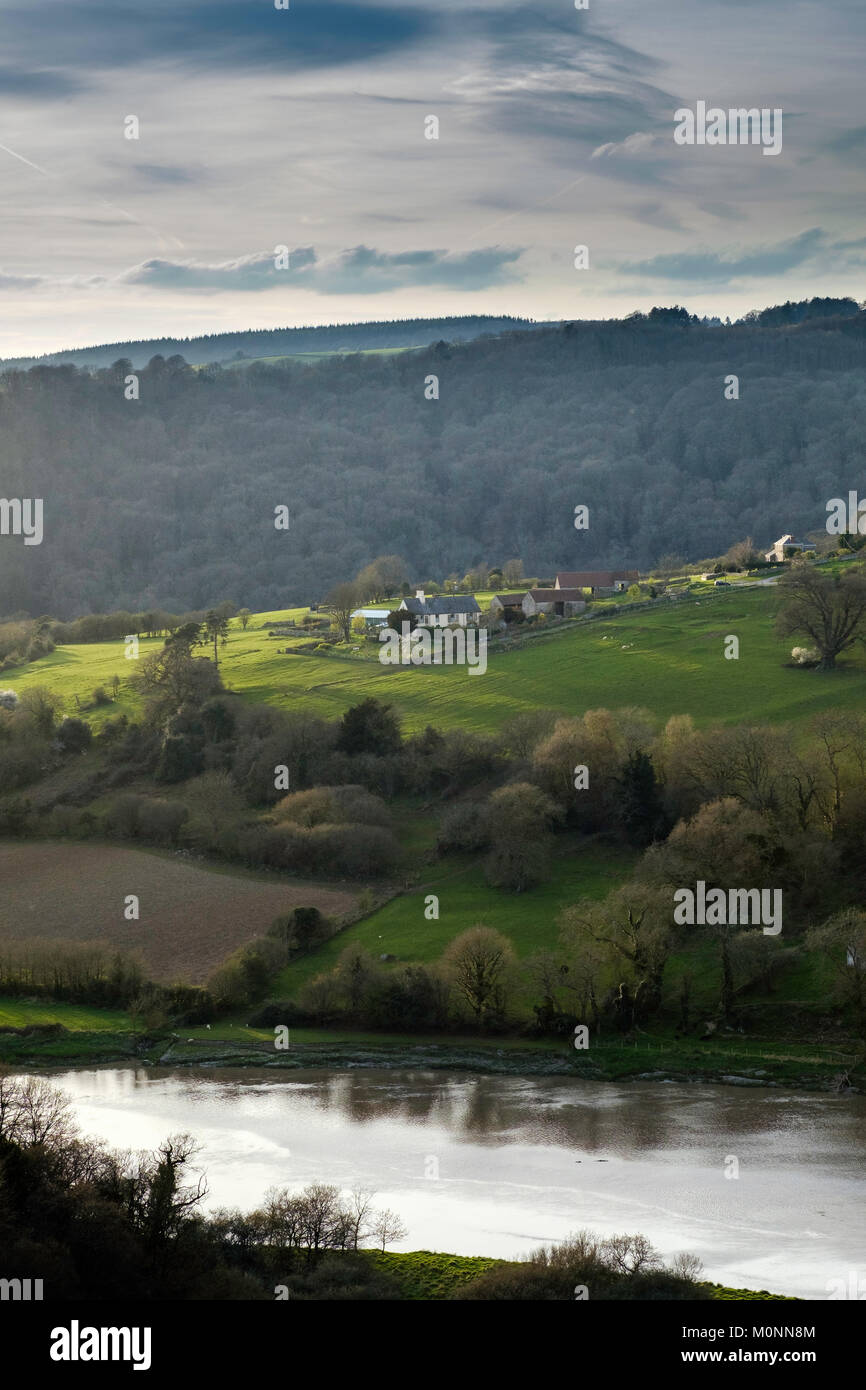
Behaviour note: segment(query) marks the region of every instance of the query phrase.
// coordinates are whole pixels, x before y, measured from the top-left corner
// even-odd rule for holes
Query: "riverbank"
[[[109,1064],[184,1067],[299,1069],[463,1070],[487,1075],[564,1077],[601,1082],[644,1080],[866,1094],[866,1072],[861,1053],[822,1043],[721,1036],[707,1041],[646,1036],[627,1042],[617,1039],[599,1041],[581,1051],[564,1041],[394,1036],[307,1029],[290,1030],[285,1048],[276,1047],[273,1032],[230,1024],[192,1029],[184,1034],[141,1035],[118,1029],[69,1028],[58,1022],[0,1029],[0,1064],[17,1068],[80,1067]]]

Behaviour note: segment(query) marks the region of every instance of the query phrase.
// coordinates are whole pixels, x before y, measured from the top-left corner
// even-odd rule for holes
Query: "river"
[[[278,1076],[268,1069],[102,1069],[57,1072],[51,1079],[71,1096],[82,1131],[123,1148],[152,1147],[168,1133],[191,1131],[202,1148],[197,1163],[208,1173],[208,1206],[256,1207],[271,1185],[299,1188],[313,1180],[376,1189],[376,1203],[397,1210],[410,1234],[398,1248],[516,1257],[583,1227],[602,1234],[642,1232],[667,1256],[687,1250],[702,1258],[706,1277],[730,1285],[825,1299],[832,1280],[862,1279],[866,1297],[866,1098],[705,1085],[640,1082],[618,1085],[549,1078],[476,1076],[465,1073],[366,1070],[298,1071]]]

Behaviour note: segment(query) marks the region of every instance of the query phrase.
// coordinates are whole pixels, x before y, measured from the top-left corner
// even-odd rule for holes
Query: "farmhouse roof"
[[[636,582],[640,576],[638,570],[616,570],[571,572],[561,572],[556,575],[557,586],[564,588],[582,588],[611,587],[618,581]]]
[[[459,613],[463,612],[470,613],[477,613],[481,611],[476,599],[472,596],[454,596],[450,597],[439,597],[427,601],[427,611],[436,614]]]
[[[585,594],[581,588],[552,588],[550,589],[532,589],[528,591],[535,602],[585,602]]]
[[[522,604],[526,591],[518,593],[504,594],[498,594],[494,596],[499,603],[504,607],[515,606],[519,606]]]
[[[417,598],[406,598],[400,606],[417,616],[466,613],[480,613],[480,608],[475,598],[471,596],[450,596],[421,600]]]

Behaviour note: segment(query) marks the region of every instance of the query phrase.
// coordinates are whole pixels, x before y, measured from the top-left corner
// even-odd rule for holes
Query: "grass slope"
[[[519,957],[527,957],[544,946],[554,946],[558,933],[557,919],[563,907],[582,898],[601,899],[625,876],[635,857],[629,851],[595,841],[556,859],[550,880],[531,891],[514,896],[486,885],[476,859],[449,860],[433,867],[423,883],[385,904],[371,915],[343,931],[319,949],[284,969],[272,989],[274,997],[292,997],[313,976],[333,967],[342,951],[355,943],[375,956],[385,953],[396,956],[401,963],[436,961],[453,938],[480,921],[507,934]],[[438,898],[438,919],[426,917],[425,908],[430,894]]]
[[[861,654],[848,655],[836,673],[827,674],[786,667],[792,643],[775,637],[772,623],[778,600],[773,588],[752,588],[617,614],[563,627],[523,642],[512,650],[490,652],[487,672],[472,676],[462,667],[422,668],[382,666],[368,646],[337,656],[313,652],[311,642],[286,656],[286,637],[268,637],[269,624],[305,612],[297,609],[256,615],[245,633],[235,621],[219,661],[225,684],[248,699],[338,719],[352,704],[371,696],[394,703],[409,733],[430,723],[442,729],[461,727],[483,733],[496,731],[513,715],[545,708],[575,714],[597,707],[645,706],[662,718],[690,712],[699,723],[780,722],[801,720],[828,708],[860,708],[866,698],[866,662]],[[85,713],[97,723],[113,712],[137,713],[137,696],[124,684],[133,664],[125,659],[122,642],[63,647],[33,665],[4,672],[1,683],[19,691],[45,683],[65,698],[68,712],[75,713],[75,695],[85,704],[95,686],[108,684],[115,673],[124,683],[115,705]],[[740,638],[739,660],[724,658],[725,640],[730,634]],[[159,638],[140,642],[141,656],[162,646]]]
[[[365,1256],[390,1275],[399,1283],[404,1298],[408,1300],[439,1300],[451,1298],[458,1294],[461,1287],[491,1270],[513,1262],[482,1257],[460,1256],[431,1251],[398,1252],[364,1251]],[[714,1299],[735,1300],[789,1300],[784,1296],[767,1292],[730,1288],[718,1284],[704,1283],[704,1287],[712,1290]]]

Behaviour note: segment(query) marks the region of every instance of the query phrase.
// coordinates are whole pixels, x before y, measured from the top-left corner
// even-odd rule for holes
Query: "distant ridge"
[[[219,362],[242,356],[252,358],[304,353],[352,353],[366,350],[426,346],[437,341],[468,341],[483,336],[548,327],[552,324],[511,316],[476,315],[423,319],[412,319],[274,329],[246,330],[187,338],[159,338],[120,342],[64,350],[39,356],[0,359],[0,370],[67,364],[96,368],[109,366],[122,357],[131,360],[134,367],[143,367],[155,355],[170,356],[180,353],[191,366]]]

